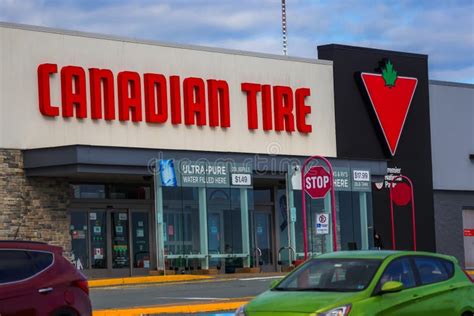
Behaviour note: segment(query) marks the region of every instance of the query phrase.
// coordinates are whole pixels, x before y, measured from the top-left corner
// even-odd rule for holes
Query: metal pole
[[[416,231],[415,210],[414,191],[414,187],[412,181],[407,176],[406,179],[410,184],[411,188],[411,194],[412,200],[411,198],[412,208],[412,225],[413,243],[414,251],[417,251]]]
[[[302,186],[301,190],[302,194],[302,205],[303,217],[302,215],[303,221],[303,232],[304,252],[304,260],[308,260],[308,247],[307,232],[307,228],[306,207],[306,197],[304,183],[304,176],[305,168],[307,164],[311,159],[313,157],[309,157],[311,158],[306,159],[303,165],[301,170],[302,174],[301,178]]]
[[[321,156],[322,159],[327,165],[329,169],[330,176],[331,194],[331,198],[332,218],[332,224],[333,232],[332,236],[333,240],[333,250],[335,253],[338,249],[337,238],[337,227],[336,223],[337,217],[336,218],[335,197],[334,183],[333,174],[333,169],[331,164],[326,158],[322,157]]]
[[[286,11],[286,1],[284,0],[282,0],[282,28],[283,46],[283,53],[286,57],[287,53],[287,30]]]
[[[413,183],[409,177],[402,175],[398,175],[393,178],[390,183],[390,189],[389,187],[390,195],[391,216],[392,236],[392,241],[393,247],[392,247],[395,251],[395,243],[394,220],[393,209],[392,190],[393,184],[396,180],[400,178],[405,180],[409,183],[411,192],[412,215],[412,229],[413,247],[415,252],[417,250],[416,231],[415,207],[414,194],[414,188]]]
[[[287,229],[287,238],[288,250],[291,246],[291,235],[290,228],[291,230],[290,219],[290,197],[289,199],[290,190],[289,186],[291,182],[289,178],[290,176],[290,166],[287,171],[286,178],[286,201]],[[291,265],[292,259],[290,253],[290,249],[288,252],[288,257],[289,265]]]
[[[393,205],[392,192],[393,178],[392,181],[391,180],[389,190],[390,198],[390,209],[391,227],[392,246],[392,250],[396,250],[395,232],[394,225],[394,218]]]

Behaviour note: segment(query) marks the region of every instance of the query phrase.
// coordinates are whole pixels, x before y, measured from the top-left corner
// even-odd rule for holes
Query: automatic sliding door
[[[91,268],[96,269],[107,269],[107,221],[106,212],[101,210],[92,210],[89,214],[90,239],[91,259]]]
[[[112,233],[112,269],[129,268],[130,266],[130,262],[129,258],[130,254],[129,247],[129,229],[128,212],[125,210],[118,211],[111,211]]]
[[[133,262],[133,268],[139,268],[150,269],[150,255],[149,232],[149,228],[148,213],[144,212],[131,212],[132,222],[132,238],[133,254],[132,258]]]

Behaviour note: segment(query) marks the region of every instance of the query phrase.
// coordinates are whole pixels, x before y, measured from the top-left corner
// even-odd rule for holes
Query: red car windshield
[[[286,278],[276,287],[272,290],[281,291],[326,291],[345,292],[360,291],[365,289],[371,281],[382,260],[362,259],[313,259],[305,264],[297,271]]]

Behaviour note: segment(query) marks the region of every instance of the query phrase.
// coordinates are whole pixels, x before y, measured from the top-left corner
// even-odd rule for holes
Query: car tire
[[[473,316],[473,312],[465,312],[460,316]]]
[[[51,315],[54,316],[79,316],[74,310],[68,309],[61,309],[56,311]]]

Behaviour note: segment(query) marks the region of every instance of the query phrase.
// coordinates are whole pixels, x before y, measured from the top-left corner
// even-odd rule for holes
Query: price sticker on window
[[[251,175],[249,174],[232,174],[231,183],[235,186],[251,186]]]
[[[366,170],[353,170],[353,180],[356,181],[362,181],[366,182],[370,181],[370,172]]]

